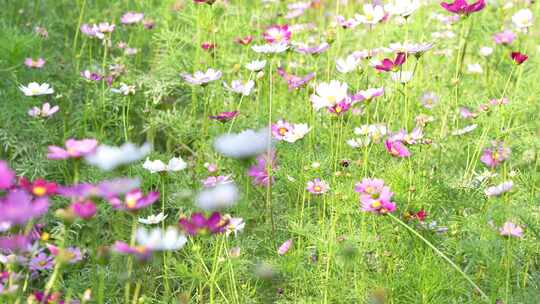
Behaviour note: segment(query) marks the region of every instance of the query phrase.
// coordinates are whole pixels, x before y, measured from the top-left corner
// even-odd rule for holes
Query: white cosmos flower
[[[245,227],[245,223],[243,219],[243,218],[236,217],[232,217],[228,214],[225,214],[223,218],[224,220],[228,220],[228,224],[225,228],[225,233],[228,237],[232,232],[236,238],[238,233],[242,231]]]
[[[21,85],[19,86],[20,90],[24,93],[25,96],[36,96],[53,94],[54,92],[53,88],[47,83],[40,84],[36,82],[32,82],[25,86]]]
[[[258,61],[257,59],[246,64],[245,68],[253,72],[257,72],[263,70],[266,65],[267,61],[265,60]]]
[[[292,129],[284,135],[283,140],[288,142],[293,143],[303,138],[311,129],[307,124],[294,124]]]
[[[532,26],[533,24],[533,15],[531,10],[527,9],[521,9],[512,16],[512,21],[514,25],[515,26],[519,29],[526,29]]]
[[[385,14],[382,6],[377,5],[373,6],[372,4],[364,4],[363,9],[363,15],[355,14],[355,18],[359,23],[368,24],[376,24],[381,21],[384,17]]]
[[[410,71],[401,71],[399,72],[391,72],[391,77],[393,81],[399,82],[403,84],[407,83],[412,79],[413,75],[414,74]]]
[[[267,128],[256,131],[249,129],[237,134],[225,134],[218,137],[214,142],[214,147],[217,152],[227,157],[242,159],[262,154],[272,147],[272,138]]]
[[[500,195],[509,191],[513,188],[513,181],[506,181],[496,186],[488,187],[485,191],[486,196],[490,197],[495,196],[500,196]]]
[[[482,74],[483,72],[483,70],[480,64],[476,63],[472,63],[474,64],[468,64],[467,67],[467,72],[470,74]]]
[[[493,48],[489,47],[481,47],[479,51],[479,54],[484,57],[486,57],[490,56],[493,52]]]
[[[353,55],[349,55],[344,59],[337,59],[336,62],[336,69],[341,73],[345,74],[356,70],[361,60],[357,57]]]
[[[258,53],[280,53],[285,52],[288,48],[289,47],[287,43],[276,43],[272,44],[256,45],[252,46],[252,50],[253,50]]]
[[[138,147],[131,143],[126,143],[119,147],[103,145],[98,146],[94,154],[89,155],[85,157],[86,161],[90,164],[96,166],[102,170],[107,171],[111,170],[121,165],[125,165],[139,160],[146,156],[151,150],[151,145],[147,143],[140,147]]]
[[[169,160],[168,164],[166,164],[160,160],[156,160],[152,161],[148,158],[146,160],[142,166],[151,173],[166,172],[171,172],[183,170],[187,167],[187,163],[183,159],[179,157],[174,157]]]
[[[138,245],[143,246],[152,250],[157,251],[168,251],[181,249],[187,243],[187,239],[184,235],[179,232],[177,228],[173,227],[168,227],[166,231],[164,231],[160,228],[156,228],[149,231],[148,229],[142,228],[137,229],[136,236],[136,240]]]
[[[393,15],[398,15],[403,17],[407,17],[409,16],[421,6],[419,5],[421,5],[419,0],[392,0],[392,1],[384,6],[385,11]]]
[[[235,205],[238,200],[240,195],[237,187],[234,183],[230,182],[231,183],[219,184],[211,188],[207,188],[203,190],[197,195],[196,199],[196,206],[204,210],[214,210],[227,208]]]
[[[165,220],[166,219],[168,215],[167,215],[162,212],[158,213],[160,214],[155,215],[151,215],[146,218],[139,218],[138,221],[143,224],[150,225],[158,224]]]
[[[315,110],[319,110],[323,108],[328,108],[333,106],[345,99],[349,98],[347,93],[348,87],[347,83],[342,83],[336,80],[333,80],[329,83],[322,83],[318,84],[315,90],[315,93],[311,95],[311,101]]]
[[[215,70],[211,68],[209,68],[206,72],[198,71],[196,71],[193,75],[186,73],[182,73],[181,75],[184,79],[187,82],[191,84],[198,85],[204,85],[212,81],[214,81],[218,79],[222,76],[222,72],[218,70]]]
[[[235,93],[240,94],[244,96],[249,96],[251,93],[254,87],[255,83],[252,79],[246,82],[242,82],[241,80],[233,80],[230,86],[225,82],[223,82],[224,87],[229,90]]]

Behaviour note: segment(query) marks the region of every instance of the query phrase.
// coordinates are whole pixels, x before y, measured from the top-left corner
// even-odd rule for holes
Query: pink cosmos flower
[[[385,143],[385,147],[388,152],[393,156],[397,157],[404,158],[410,157],[410,153],[409,151],[403,143],[399,141],[386,140]]]
[[[39,58],[35,60],[32,58],[26,58],[24,62],[25,65],[30,68],[34,68],[38,69],[43,67],[45,64],[46,63],[44,59],[43,58]]]
[[[515,40],[517,36],[516,35],[513,31],[509,30],[504,30],[504,31],[496,33],[493,36],[493,41],[497,44],[509,45],[510,44]]]
[[[336,21],[341,27],[345,29],[354,28],[360,24],[360,22],[354,18],[345,19],[345,17],[340,15],[336,17]]]
[[[211,51],[215,49],[217,45],[214,43],[206,41],[201,44],[201,48],[206,51]]]
[[[0,218],[0,222],[6,222],[12,225],[23,225],[32,219],[40,217],[47,212],[49,206],[47,198],[45,197],[35,199],[25,191],[21,190],[16,190],[8,193],[4,198],[0,200]]]
[[[235,42],[242,45],[248,45],[252,42],[253,38],[252,36],[246,36],[241,38],[239,37],[235,38]]]
[[[104,77],[99,74],[95,72],[92,72],[88,70],[85,70],[81,72],[80,75],[87,80],[92,81],[99,81]]]
[[[384,93],[384,89],[385,88],[382,87],[378,88],[369,88],[365,90],[361,90],[351,97],[353,103],[360,101],[368,102],[375,98],[383,95]]]
[[[391,201],[393,194],[390,190],[390,188],[384,185],[384,181],[380,179],[374,179],[364,178],[361,183],[355,184],[355,191],[359,193],[360,197],[361,208],[363,211],[368,212],[379,214],[384,214],[394,212],[396,209],[396,204]]]
[[[510,148],[505,147],[502,143],[494,141],[491,147],[484,149],[483,153],[480,159],[485,165],[491,168],[495,168],[495,167],[509,158],[511,152]]]
[[[210,120],[211,119],[217,120],[221,122],[225,122],[231,120],[236,117],[239,113],[238,111],[231,111],[229,112],[222,112],[216,115],[209,116]]]
[[[143,13],[133,12],[126,12],[125,14],[121,16],[121,23],[127,25],[133,24],[141,22],[144,18],[144,14]]]
[[[523,230],[520,226],[515,224],[515,223],[508,221],[503,224],[499,231],[502,236],[521,238],[523,237]]]
[[[383,61],[379,64],[375,66],[376,69],[383,72],[396,71],[405,63],[406,59],[406,53],[402,52],[398,52],[394,60],[387,58],[383,59]]]
[[[272,171],[277,168],[275,159],[276,157],[274,152],[269,155],[265,153],[257,157],[257,164],[252,166],[248,170],[248,174],[252,179],[253,184],[260,186],[265,186],[267,187],[274,182],[274,176],[270,176],[269,167]]]
[[[326,42],[324,42],[318,45],[312,46],[311,46],[304,44],[298,45],[295,50],[299,53],[304,54],[313,54],[311,55],[319,54],[327,50],[330,45]]]
[[[13,184],[15,180],[15,171],[11,170],[6,161],[0,160],[0,190],[5,190],[10,188]]]
[[[283,68],[279,67],[277,71],[280,76],[287,81],[289,90],[290,91],[297,89],[303,86],[313,79],[315,75],[314,73],[310,73],[303,77],[298,76],[290,74],[287,73]]]
[[[292,33],[288,25],[275,25],[268,27],[266,30],[263,34],[263,38],[269,43],[287,43],[290,41]]]
[[[135,189],[125,194],[124,200],[116,196],[108,198],[108,202],[110,203],[113,208],[121,210],[130,211],[137,211],[140,209],[147,207],[151,205],[159,199],[159,192],[150,192],[145,196],[140,189]]]
[[[86,201],[77,201],[73,203],[70,205],[70,209],[74,214],[82,219],[87,219],[91,218],[96,214],[97,210],[96,206],[92,201],[88,200]]]
[[[60,110],[58,105],[54,106],[51,107],[50,103],[45,103],[40,107],[42,108],[36,107],[34,107],[29,110],[28,113],[29,116],[39,118],[39,117],[44,118],[50,117]]]
[[[22,176],[19,180],[19,186],[27,191],[33,195],[37,197],[42,197],[56,194],[58,186],[55,182],[50,182],[43,179],[37,179],[32,182]]]
[[[128,244],[124,242],[120,241],[116,241],[114,245],[113,246],[113,251],[118,252],[116,253],[127,255],[131,255],[138,259],[136,260],[143,261],[149,259],[152,254],[152,252],[150,248],[143,246],[131,246]]]
[[[222,176],[224,175],[221,175],[217,176],[210,176],[206,178],[206,179],[202,181],[204,187],[207,188],[212,188],[217,186],[218,185],[227,184],[232,182],[231,177],[230,175]]]
[[[278,255],[282,256],[286,254],[290,249],[291,245],[292,245],[293,241],[292,239],[287,239],[278,249]]]
[[[182,217],[179,221],[179,225],[187,234],[192,235],[203,234],[210,233],[215,234],[224,232],[227,228],[229,221],[223,217],[221,215],[219,212],[214,212],[207,218],[201,213],[193,213],[190,218]]]
[[[283,120],[279,120],[274,124],[272,124],[271,129],[272,133],[275,138],[279,140],[283,140],[287,134],[288,133],[293,129],[293,125]]]
[[[65,149],[57,146],[49,146],[48,151],[47,158],[52,160],[56,160],[72,158],[78,158],[92,154],[96,149],[98,144],[97,140],[91,139],[76,140],[74,139],[68,139],[65,143]]]
[[[306,190],[311,193],[314,194],[318,195],[326,193],[330,188],[329,187],[328,183],[327,183],[319,178],[307,182]]]
[[[449,12],[456,14],[462,15],[466,15],[466,16],[472,13],[477,12],[481,10],[485,7],[485,1],[483,0],[479,0],[471,4],[470,4],[465,0],[455,0],[454,2],[450,3],[442,2],[441,5],[443,8]]]
[[[512,52],[511,55],[512,60],[513,60],[516,65],[520,65],[528,59],[528,56],[522,53],[518,52]]]

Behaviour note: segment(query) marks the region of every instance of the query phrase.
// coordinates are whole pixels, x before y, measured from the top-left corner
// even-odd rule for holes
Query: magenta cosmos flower
[[[47,181],[43,179],[37,179],[32,182],[22,176],[19,180],[19,185],[33,195],[37,197],[41,197],[46,196],[53,195],[57,193],[57,188],[58,188],[56,183]]]
[[[138,259],[136,260],[142,261],[147,260],[152,254],[152,252],[150,248],[143,246],[131,246],[128,244],[124,242],[120,241],[116,241],[114,245],[113,246],[113,251],[120,254],[133,256]]]
[[[406,59],[406,53],[402,52],[398,52],[394,60],[387,58],[383,59],[383,61],[379,64],[375,66],[376,69],[383,72],[395,71],[397,70],[405,63]]]
[[[477,12],[481,10],[485,7],[485,1],[483,0],[479,0],[471,4],[470,4],[465,0],[455,0],[454,2],[450,3],[442,2],[441,5],[447,11],[455,14],[464,15],[466,16],[472,13]]]
[[[65,143],[65,149],[57,146],[49,146],[48,149],[49,153],[47,154],[47,158],[52,160],[56,160],[72,158],[79,158],[93,153],[96,149],[98,144],[97,140],[91,139],[76,140],[74,139],[68,139]]]
[[[269,156],[267,153],[262,154],[257,157],[257,164],[251,166],[248,170],[248,174],[252,179],[253,184],[261,186],[268,186],[274,182],[274,176],[270,176],[270,170],[276,170],[275,156],[275,152],[271,152]]]
[[[253,38],[252,36],[246,36],[244,37],[236,37],[234,41],[239,44],[244,45],[248,45],[252,42]]]
[[[501,163],[508,159],[511,152],[510,148],[504,146],[503,143],[497,142],[492,142],[492,147],[484,149],[483,153],[480,159],[485,165],[491,168],[494,168]]]
[[[35,199],[25,191],[21,190],[15,190],[8,193],[0,202],[0,218],[0,222],[6,222],[15,225],[23,225],[32,219],[40,217],[48,211],[48,200],[44,197]]]
[[[287,73],[283,68],[279,67],[277,71],[280,76],[287,81],[289,91],[300,88],[301,87],[308,83],[309,81],[313,79],[315,75],[314,73],[310,73],[303,77],[298,76],[290,74]]]
[[[504,30],[506,31],[499,32],[494,34],[492,38],[495,43],[498,44],[508,45],[512,43],[516,38],[517,37],[515,33],[510,30]]]
[[[4,190],[8,189],[13,185],[15,178],[15,172],[11,170],[7,163],[7,162],[0,160],[0,190]]]
[[[380,214],[390,213],[396,211],[396,204],[391,201],[393,194],[388,186],[384,186],[384,181],[381,179],[376,179],[364,178],[362,182],[355,184],[355,192],[359,193],[361,206],[361,209],[366,212],[370,212]]]
[[[404,158],[410,157],[410,153],[406,146],[401,142],[400,141],[386,140],[385,143],[385,147],[388,152],[393,156],[397,157]]]
[[[211,234],[221,233],[225,231],[227,226],[229,222],[218,212],[214,212],[207,218],[201,213],[196,213],[192,214],[190,218],[182,217],[179,221],[179,225],[186,233],[192,235],[212,233]]]
[[[92,201],[88,200],[86,201],[77,201],[72,203],[69,208],[71,212],[72,212],[78,217],[82,219],[90,219],[96,214],[97,210],[96,206]]]
[[[222,112],[216,115],[209,116],[209,119],[217,120],[221,122],[225,122],[231,120],[236,117],[239,113],[238,111],[232,111],[228,112]]]
[[[109,202],[113,208],[121,210],[132,211],[137,211],[141,209],[151,205],[159,199],[159,192],[150,192],[145,196],[140,189],[135,189],[125,194],[124,200],[118,197],[112,197],[108,199]]]
[[[11,236],[0,237],[0,252],[25,252],[31,249],[31,240],[28,236],[24,235],[9,235]]]
[[[263,34],[263,38],[269,43],[287,43],[290,41],[292,33],[288,25],[275,25],[268,27],[266,30]]]
[[[326,193],[330,188],[329,187],[328,183],[327,183],[319,178],[307,182],[306,190],[311,193],[314,194],[318,195]]]
[[[512,52],[511,55],[512,60],[513,60],[516,65],[520,65],[528,59],[528,56],[522,53],[518,52]]]

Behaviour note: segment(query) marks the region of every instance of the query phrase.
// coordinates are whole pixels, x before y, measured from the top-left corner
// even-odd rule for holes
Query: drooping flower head
[[[393,156],[395,157],[406,158],[410,156],[410,152],[404,144],[400,141],[385,140],[385,147],[388,152]]]
[[[407,57],[406,53],[402,52],[398,52],[394,60],[387,58],[383,59],[383,61],[379,64],[375,66],[376,69],[383,72],[395,71],[399,70],[401,66],[405,63]]]
[[[276,156],[273,150],[270,154],[266,153],[262,154],[257,157],[257,163],[248,169],[248,174],[252,179],[253,184],[260,186],[265,186],[267,187],[273,183],[275,178],[271,172],[277,168],[276,161]]]
[[[528,59],[528,56],[522,53],[518,52],[512,52],[511,55],[511,57],[513,61],[516,65],[520,65]]]
[[[238,111],[230,111],[228,112],[222,112],[215,115],[213,115],[209,116],[209,119],[218,120],[216,121],[225,122],[231,120],[236,117],[239,113]]]

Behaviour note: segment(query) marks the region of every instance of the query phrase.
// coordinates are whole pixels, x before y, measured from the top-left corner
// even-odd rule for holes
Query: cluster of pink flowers
[[[365,178],[360,183],[355,184],[355,192],[359,193],[361,208],[362,211],[380,214],[393,213],[396,209],[396,203],[392,202],[392,197],[394,194],[389,187],[385,185],[383,179],[377,179]]]

